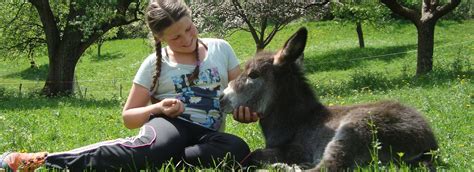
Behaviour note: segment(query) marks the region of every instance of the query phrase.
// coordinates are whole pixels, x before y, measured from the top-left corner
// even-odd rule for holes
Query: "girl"
[[[208,167],[225,158],[231,159],[242,164],[250,152],[248,145],[239,137],[222,132],[225,126],[225,114],[220,113],[219,102],[219,93],[227,86],[227,82],[237,77],[240,73],[239,63],[231,47],[227,42],[217,39],[199,39],[197,30],[191,19],[190,9],[180,0],[159,0],[150,2],[146,12],[146,20],[155,40],[156,52],[147,57],[139,69],[134,79],[130,93],[122,113],[124,124],[129,129],[141,127],[139,134],[133,138],[112,140],[98,143],[69,151],[49,154],[45,153],[4,153],[0,158],[0,163],[3,168],[15,170],[19,169],[32,170],[42,165],[51,168],[76,170],[93,169],[98,171],[111,170],[126,170],[134,171],[147,168],[154,169],[159,168],[164,163],[170,161],[174,164],[189,164],[199,166]],[[251,113],[248,108],[241,107],[233,111],[234,120],[246,123],[258,121],[257,113]],[[169,45],[162,48],[162,43]]]

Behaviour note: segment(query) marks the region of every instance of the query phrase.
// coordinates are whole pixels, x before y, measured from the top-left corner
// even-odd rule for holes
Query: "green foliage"
[[[455,9],[441,18],[449,20],[461,21],[467,19],[473,19],[474,17],[474,2],[471,0],[464,0],[466,1],[461,1],[460,5]]]
[[[8,58],[12,59],[16,57],[23,56],[28,58],[32,58],[45,51],[44,45],[46,42],[44,33],[42,31],[42,26],[39,17],[35,15],[36,11],[32,5],[27,2],[18,3],[18,2],[7,1],[0,3],[0,58]]]
[[[117,29],[119,28],[113,28],[109,30],[100,37],[98,38],[96,42],[97,44],[98,57],[102,56],[101,55],[101,48],[104,42],[108,40],[111,40],[117,37],[117,34],[119,30]]]
[[[278,50],[289,36],[302,26],[306,26],[310,32],[305,54],[305,62],[306,76],[324,104],[329,105],[347,105],[388,99],[397,100],[422,112],[430,123],[440,145],[438,171],[468,171],[474,168],[471,157],[474,157],[474,137],[472,130],[474,95],[473,73],[474,35],[470,32],[474,27],[474,20],[469,20],[462,23],[443,21],[438,23],[435,35],[435,52],[434,71],[427,76],[413,77],[416,64],[416,31],[411,23],[394,23],[387,26],[387,31],[381,31],[376,27],[366,26],[366,32],[371,38],[367,43],[372,48],[360,49],[356,46],[357,38],[352,28],[332,22],[311,22],[293,23],[279,32],[267,49]],[[85,53],[78,64],[76,78],[81,91],[76,97],[66,98],[45,98],[32,93],[41,88],[43,82],[37,82],[37,75],[46,69],[41,67],[49,63],[45,55],[38,57],[38,70],[30,70],[26,59],[13,61],[1,61],[0,67],[0,152],[10,150],[25,151],[63,151],[105,140],[136,135],[138,131],[124,129],[121,119],[121,109],[131,85],[131,81],[144,58],[154,50],[145,39],[106,41],[103,46],[104,58],[97,58],[94,53]],[[227,116],[227,132],[240,136],[249,144],[252,150],[264,147],[264,141],[257,124],[240,124]],[[239,31],[228,37],[227,41],[231,44],[242,64],[253,55],[252,37],[246,32]],[[361,167],[355,171],[421,171],[427,169],[413,169],[406,166],[399,167],[378,165],[379,168]],[[95,52],[97,47],[92,45],[91,52]],[[17,88],[23,83],[22,93]],[[168,166],[168,170],[173,170],[173,166]]]
[[[131,24],[119,27],[119,29],[117,33],[117,38],[119,39],[123,39],[142,38],[147,38],[149,33],[150,33],[149,29],[143,20],[140,20],[140,21],[132,23]]]
[[[119,4],[126,2],[114,0],[110,1],[94,0],[73,0],[71,1],[53,1],[49,4],[55,21],[55,25],[60,33],[60,39],[63,39],[63,36],[71,32],[80,31],[80,38],[82,42],[86,41],[94,34],[103,35],[107,30],[106,25],[111,22],[113,26],[118,26],[117,19],[124,20],[132,20],[137,16],[133,14],[137,10],[143,9],[145,4],[139,1],[133,2],[129,5],[128,9],[115,9]],[[0,18],[0,33],[2,33],[0,39],[0,55],[9,58],[14,58],[24,54],[38,52],[34,50],[40,50],[40,53],[44,53],[45,44],[47,39],[44,33],[43,27],[44,23],[41,22],[38,12],[31,3],[24,1],[19,2],[8,1],[0,4],[0,9],[2,14]],[[130,10],[123,17],[119,10]],[[30,54],[36,56],[40,54]]]
[[[46,83],[41,94],[52,96],[67,96],[72,93],[74,74],[76,65],[82,54],[87,49],[100,38],[104,39],[103,35],[112,28],[128,24],[140,20],[141,12],[146,4],[139,0],[113,0],[109,1],[95,0],[47,1],[49,0],[38,0],[36,1],[25,1],[21,2],[20,8],[15,8],[16,2],[2,3],[1,8],[15,11],[14,16],[9,16],[3,19],[5,21],[11,21],[0,27],[4,31],[9,35],[14,35],[6,39],[0,39],[0,53],[8,57],[15,58],[17,54],[22,54],[26,50],[30,59],[31,67],[36,67],[36,63],[33,59],[33,53],[39,47],[46,47],[41,44],[47,42],[48,55],[51,65]],[[22,11],[24,6],[29,7],[29,11]],[[100,39],[98,48],[102,45]]]
[[[350,2],[340,3],[332,3],[332,13],[335,17],[335,19],[340,21],[347,22],[361,22],[368,23],[376,25],[387,23],[391,19],[389,18],[390,10],[384,7],[382,3],[358,3],[351,1]]]
[[[380,164],[379,165],[380,160],[379,155],[379,149],[380,151],[382,147],[382,143],[378,140],[377,135],[378,131],[377,127],[372,119],[372,118],[368,121],[367,121],[369,128],[371,132],[371,139],[370,152],[369,150],[371,157],[370,166],[376,168],[374,169],[378,169]]]
[[[91,1],[93,2],[83,0],[79,0],[79,1],[71,3],[72,7],[69,7],[76,9],[74,10],[82,11],[83,15],[79,15],[75,16],[76,17],[71,20],[67,23],[73,27],[78,27],[83,34],[83,41],[87,40],[93,33],[98,31],[103,32],[100,27],[101,27],[103,23],[108,23],[111,19],[117,15],[114,8],[110,8],[117,5],[118,1]]]
[[[111,40],[117,37],[118,31],[119,31],[118,28],[113,28],[111,29],[101,36],[101,39],[106,40]]]
[[[83,35],[83,41],[87,40],[91,35],[97,32],[100,34],[105,34],[103,28],[102,28],[105,23],[112,23],[117,18],[124,18],[121,20],[131,20],[136,16],[132,15],[124,15],[116,12],[119,10],[125,10],[123,9],[116,9],[115,7],[119,5],[119,3],[124,3],[116,0],[107,1],[99,0],[92,0],[94,1],[86,0],[78,0],[71,3],[71,7],[78,11],[81,15],[77,15],[72,20],[67,21],[70,26],[74,27],[78,27],[81,31]],[[134,10],[144,9],[144,4],[137,3],[138,2],[132,2],[129,6],[129,11],[130,9],[133,15]],[[141,5],[142,7],[137,9],[133,9],[138,5]]]

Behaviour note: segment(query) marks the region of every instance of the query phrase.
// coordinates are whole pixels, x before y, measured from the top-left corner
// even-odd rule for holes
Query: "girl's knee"
[[[248,145],[242,138],[232,135],[228,134],[227,136],[226,134],[227,140],[226,138],[227,142],[228,151],[237,159],[242,159],[247,156],[250,152],[250,149]]]

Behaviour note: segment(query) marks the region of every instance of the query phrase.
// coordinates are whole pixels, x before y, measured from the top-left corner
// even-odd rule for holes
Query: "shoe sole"
[[[9,165],[5,163],[4,160],[8,155],[12,153],[13,152],[6,152],[1,155],[0,156],[0,172],[14,171],[8,166]]]

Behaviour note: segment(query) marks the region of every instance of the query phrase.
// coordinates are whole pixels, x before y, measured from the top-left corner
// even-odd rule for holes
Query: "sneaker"
[[[0,168],[2,168],[8,171],[18,171],[16,170],[23,171],[33,171],[37,168],[44,164],[47,154],[46,152],[32,153],[26,153],[10,152],[6,152],[0,156]]]

